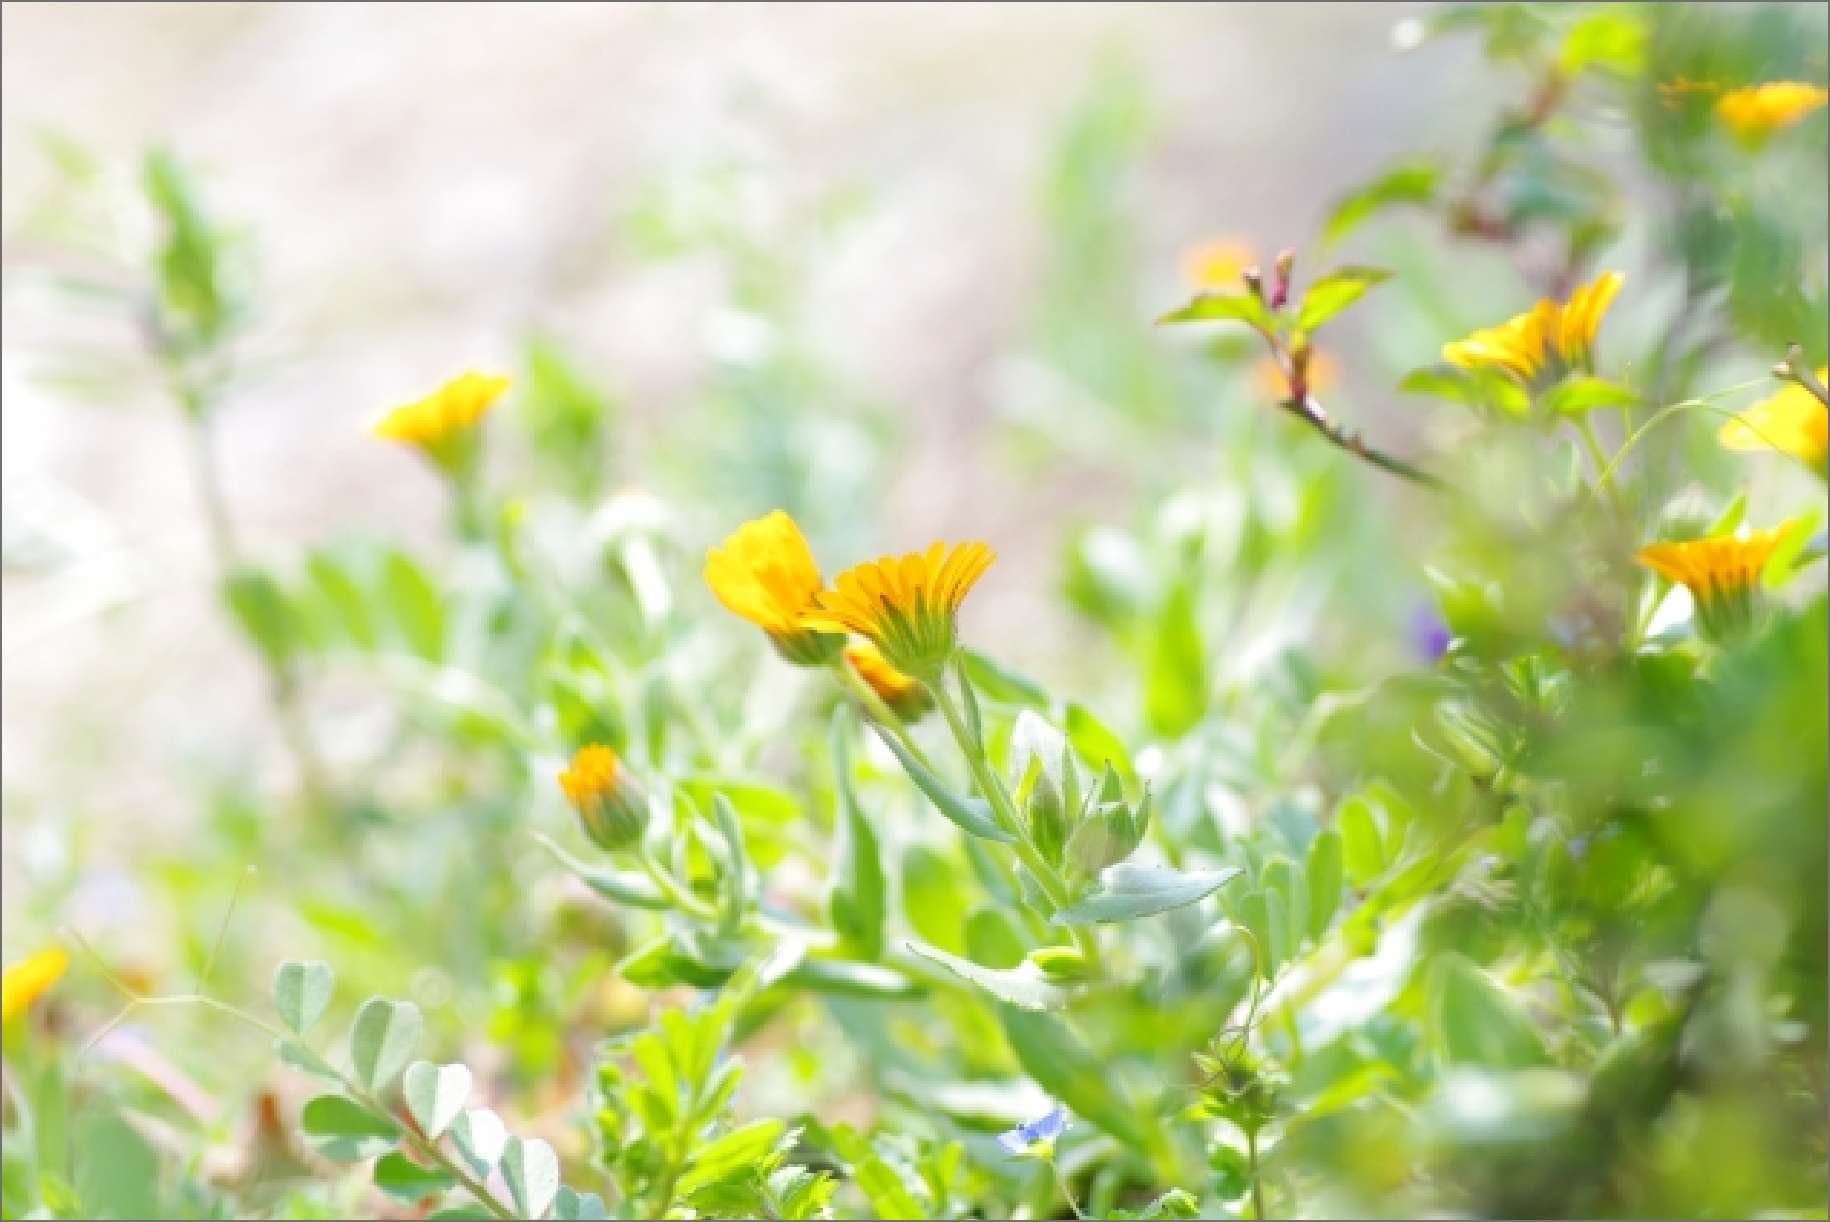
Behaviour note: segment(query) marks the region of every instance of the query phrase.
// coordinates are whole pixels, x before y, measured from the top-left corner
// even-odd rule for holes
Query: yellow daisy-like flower
[[[729,611],[763,629],[782,656],[795,664],[814,666],[830,664],[843,644],[843,635],[811,630],[802,621],[824,584],[804,535],[789,514],[777,509],[763,517],[744,523],[720,547],[709,550],[703,576],[714,594]]]
[[[371,430],[378,437],[416,446],[437,460],[450,460],[461,440],[465,439],[511,383],[507,377],[467,372],[422,399],[396,407],[372,425]]]
[[[1446,362],[1467,369],[1496,367],[1527,383],[1547,372],[1558,374],[1570,368],[1591,369],[1594,340],[1602,321],[1625,279],[1621,272],[1608,272],[1576,290],[1565,304],[1541,299],[1533,308],[1496,327],[1480,330],[1463,340],[1445,345],[1441,355]]]
[[[1706,634],[1719,639],[1751,620],[1760,575],[1794,523],[1789,522],[1740,537],[1726,536],[1653,544],[1639,550],[1638,561],[1672,582],[1686,586],[1695,601],[1698,620]]]
[[[642,788],[628,772],[610,747],[591,743],[575,753],[570,767],[558,774],[558,783],[567,800],[574,808],[586,833],[600,848],[613,852],[633,847],[640,839],[648,820],[647,797]]]
[[[1718,99],[1715,107],[1718,117],[1744,141],[1758,143],[1779,129],[1790,126],[1825,105],[1830,96],[1823,87],[1802,82],[1778,81],[1732,90]]]
[[[1183,256],[1183,273],[1194,290],[1204,292],[1228,291],[1240,288],[1242,272],[1258,263],[1256,252],[1248,243],[1232,238],[1218,238],[1202,242],[1188,249]]]
[[[867,640],[847,644],[844,650],[845,660],[892,712],[907,722],[917,721],[933,707],[932,695],[920,681],[891,665],[876,646]]]
[[[27,957],[4,971],[0,978],[0,1022],[8,1022],[27,1009],[62,977],[68,966],[68,955],[62,948],[52,947]]]
[[[955,650],[957,610],[971,588],[995,560],[995,554],[982,542],[960,543],[950,549],[938,541],[922,552],[882,558],[856,566],[837,577],[833,589],[818,593],[815,609],[802,616],[802,626],[817,631],[858,633],[875,643],[890,664],[926,682],[937,678]]]
[[[1808,390],[1795,383],[1788,383],[1775,394],[1753,405],[1722,427],[1718,435],[1721,445],[1734,450],[1775,449],[1799,458],[1822,475],[1826,473],[1827,454],[1830,450],[1830,410]],[[1830,380],[1830,368],[1820,368],[1817,373],[1820,384]]]

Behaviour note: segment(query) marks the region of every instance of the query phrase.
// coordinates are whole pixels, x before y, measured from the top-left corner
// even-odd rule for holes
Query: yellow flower
[[[1826,473],[1826,457],[1830,447],[1830,410],[1808,390],[1795,383],[1788,383],[1778,392],[1743,411],[1738,418],[1725,424],[1718,434],[1721,444],[1732,450],[1776,449],[1799,458],[1822,475]],[[1816,372],[1820,383],[1830,380],[1830,368],[1821,368]]]
[[[1779,129],[1795,124],[1812,112],[1824,106],[1830,95],[1824,88],[1803,82],[1779,81],[1736,89],[1723,95],[1716,101],[1716,113],[1742,140],[1757,144]]]
[[[811,630],[802,621],[824,584],[804,535],[789,514],[779,510],[741,525],[720,547],[709,550],[704,577],[719,602],[735,614],[763,629],[781,654],[791,662],[809,666],[828,665],[837,655],[844,637]]]
[[[1463,340],[1445,345],[1441,355],[1446,362],[1470,370],[1488,366],[1500,369],[1528,383],[1547,371],[1555,375],[1571,368],[1590,369],[1595,338],[1603,318],[1625,279],[1621,272],[1607,272],[1592,283],[1578,288],[1565,304],[1542,299],[1531,309],[1496,327],[1480,330]]]
[[[891,665],[925,681],[937,678],[954,651],[957,610],[970,589],[996,558],[984,542],[960,543],[949,549],[938,541],[922,552],[882,558],[856,566],[837,577],[833,589],[819,592],[815,609],[802,616],[802,624],[809,629],[832,632],[856,632],[874,642]]]
[[[1653,544],[1639,550],[1638,561],[1672,582],[1684,585],[1693,596],[1700,625],[1708,635],[1719,638],[1746,624],[1753,614],[1755,593],[1762,571],[1794,523],[1788,522],[1766,530],[1754,531],[1742,537],[1726,536]]]
[[[1202,292],[1229,291],[1242,286],[1241,275],[1246,269],[1258,263],[1256,253],[1250,245],[1233,238],[1219,238],[1202,242],[1188,249],[1183,256],[1183,273],[1193,288]]]
[[[639,842],[648,819],[647,796],[609,746],[593,744],[580,748],[575,754],[570,767],[557,775],[560,788],[579,816],[581,824],[594,843],[610,853],[630,848]]]
[[[379,437],[417,446],[437,460],[447,460],[455,455],[456,448],[489,410],[510,384],[508,377],[467,372],[422,399],[394,408],[372,426],[371,431]]]
[[[0,978],[0,1022],[9,1022],[18,1014],[26,1010],[61,978],[68,966],[68,954],[60,948],[52,947],[27,957],[4,971]]]
[[[876,646],[868,641],[850,643],[844,649],[844,657],[852,668],[869,686],[891,711],[908,723],[916,721],[932,708],[932,695],[920,681],[891,665]]]

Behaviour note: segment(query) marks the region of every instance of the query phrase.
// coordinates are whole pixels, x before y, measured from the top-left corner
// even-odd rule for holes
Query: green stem
[[[719,914],[716,909],[694,894],[655,858],[648,844],[644,842],[638,847],[638,858],[646,873],[677,907],[697,918],[704,920],[716,920]]]
[[[1250,1179],[1254,1218],[1262,1220],[1267,1217],[1263,1197],[1258,1154],[1258,1137],[1256,1129],[1247,1130],[1248,1160],[1248,1173]]]
[[[930,762],[909,733],[906,725],[858,673],[841,656],[832,662],[831,666],[838,675],[841,683],[862,708],[869,718],[896,736],[901,745],[916,759],[926,767]]]
[[[1000,826],[1014,837],[1012,846],[1055,910],[1066,908],[1073,901],[1067,884],[1037,849],[1015,809],[1013,801],[993,772],[980,743],[975,740],[945,683],[943,675],[929,686],[982,794],[990,805]],[[1069,932],[1091,971],[1099,962],[1098,943],[1091,931],[1082,926],[1073,926]],[[962,672],[960,682],[967,682]]]
[[[1607,457],[1591,420],[1585,414],[1574,417],[1573,423],[1592,461],[1596,474],[1596,486],[1608,499],[1613,508],[1624,520],[1627,516],[1627,508],[1621,497],[1618,486],[1613,479],[1613,464]]]

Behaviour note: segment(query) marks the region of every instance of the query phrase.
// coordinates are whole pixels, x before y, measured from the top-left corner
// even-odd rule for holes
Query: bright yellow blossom
[[[1821,475],[1826,473],[1826,457],[1830,447],[1830,409],[1806,388],[1795,383],[1788,383],[1775,394],[1749,407],[1719,431],[1719,440],[1725,447],[1736,450],[1776,449],[1800,459],[1812,467]],[[1830,368],[1821,368],[1816,372],[1820,384],[1830,380]]]
[[[68,955],[62,948],[53,947],[29,956],[8,968],[0,976],[0,1022],[9,1022],[18,1014],[26,1010],[61,978],[68,966]]]
[[[795,521],[781,509],[741,525],[722,545],[709,551],[704,572],[705,580],[719,601],[735,614],[763,629],[781,654],[790,661],[804,665],[825,665],[835,658],[843,642],[843,635],[810,630],[801,620],[813,607],[824,582],[806,540]]]
[[[1188,249],[1183,256],[1183,272],[1191,287],[1200,292],[1223,292],[1240,289],[1242,272],[1258,263],[1256,252],[1249,244],[1230,238],[1218,238],[1202,242]]]
[[[1609,272],[1576,290],[1565,304],[1542,299],[1531,309],[1496,327],[1480,330],[1463,340],[1445,345],[1441,355],[1446,362],[1467,369],[1498,368],[1528,383],[1547,371],[1557,374],[1572,368],[1590,370],[1595,338],[1601,323],[1624,280],[1623,273]]]
[[[600,848],[613,852],[633,847],[640,839],[648,818],[646,793],[624,767],[612,749],[599,743],[580,748],[575,754],[570,767],[558,774],[558,783],[566,798],[576,811],[587,834]]]
[[[371,426],[375,436],[417,446],[439,461],[448,458],[458,442],[474,428],[510,384],[508,377],[467,372],[422,399],[396,407]]]
[[[1637,557],[1640,563],[1669,580],[1687,587],[1694,599],[1699,623],[1707,634],[1718,638],[1745,624],[1752,616],[1755,594],[1761,574],[1794,523],[1789,522],[1740,537],[1726,536],[1660,543],[1641,548]]]
[[[818,593],[815,609],[802,616],[802,626],[817,631],[859,633],[875,643],[891,665],[925,681],[937,678],[955,649],[957,610],[972,586],[993,562],[996,556],[984,542],[960,543],[950,549],[937,541],[924,552],[882,558],[856,566],[837,577],[833,589]]]
[[[1802,82],[1778,81],[1731,90],[1716,101],[1716,113],[1741,139],[1750,143],[1758,143],[1779,129],[1790,126],[1825,105],[1830,96],[1823,87]]]
[[[891,665],[876,646],[868,641],[858,641],[847,645],[843,651],[846,661],[893,713],[907,722],[917,721],[933,706],[932,696],[920,681]]]

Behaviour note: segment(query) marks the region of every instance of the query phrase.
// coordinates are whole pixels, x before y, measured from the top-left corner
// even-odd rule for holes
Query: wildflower
[[[1755,591],[1762,571],[1792,527],[1790,522],[1741,537],[1728,536],[1653,544],[1639,550],[1638,561],[1670,581],[1686,586],[1695,602],[1699,624],[1707,635],[1719,639],[1749,623],[1755,607]]]
[[[843,644],[843,634],[811,630],[801,622],[824,584],[803,533],[787,513],[777,510],[740,526],[722,545],[709,551],[703,576],[715,595],[728,610],[763,629],[783,658],[800,665],[817,666],[832,662]]]
[[[1054,1141],[1066,1130],[1068,1122],[1066,1109],[1058,1105],[1037,1120],[1020,1125],[996,1136],[998,1143],[1006,1152],[1014,1156],[1052,1157]]]
[[[646,794],[608,746],[593,744],[578,749],[569,768],[557,774],[560,788],[579,816],[582,826],[592,841],[607,852],[616,852],[633,847],[639,842],[648,818]]]
[[[1830,93],[1820,86],[1794,81],[1778,81],[1733,90],[1718,98],[1715,109],[1718,116],[1744,142],[1758,143],[1778,130],[1795,124],[1830,100]]]
[[[507,377],[467,372],[419,400],[396,407],[375,423],[371,429],[375,436],[416,446],[442,467],[453,467],[468,457],[467,444],[475,427],[510,384]]]
[[[1822,474],[1826,473],[1826,457],[1830,447],[1830,409],[1806,388],[1795,383],[1789,383],[1772,396],[1753,405],[1723,427],[1718,434],[1721,445],[1734,450],[1777,449],[1800,459]],[[1818,369],[1818,382],[1830,381],[1830,367]]]
[[[1220,238],[1202,242],[1190,248],[1183,256],[1183,274],[1194,289],[1201,292],[1230,291],[1240,286],[1243,272],[1257,263],[1256,253],[1249,244],[1230,238]]]
[[[1433,664],[1439,662],[1447,653],[1453,641],[1453,632],[1433,607],[1421,606],[1413,613],[1410,624],[1410,637],[1413,650],[1423,660]]]
[[[1262,394],[1280,404],[1294,397],[1286,371],[1276,358],[1264,356],[1252,367],[1252,378],[1254,385]],[[1323,395],[1340,383],[1340,365],[1329,353],[1314,350],[1308,360],[1306,391],[1312,395]]]
[[[1588,371],[1592,364],[1592,351],[1598,328],[1625,278],[1621,273],[1608,271],[1592,283],[1578,288],[1565,304],[1542,299],[1531,309],[1496,327],[1479,330],[1464,340],[1443,346],[1442,358],[1449,363],[1470,370],[1486,367],[1498,368],[1526,383],[1549,371],[1555,376],[1572,367]]]
[[[956,612],[971,588],[996,557],[984,542],[960,543],[949,550],[938,541],[925,551],[860,564],[837,577],[833,589],[819,592],[815,609],[802,616],[802,626],[815,631],[856,632],[874,642],[891,665],[925,681],[936,678],[952,655],[956,643]]]
[[[875,645],[867,641],[849,643],[844,650],[844,657],[853,670],[861,677],[892,712],[907,722],[917,721],[933,707],[932,696],[921,682],[891,665]]]
[[[60,948],[52,947],[27,957],[4,971],[0,978],[0,1022],[9,1022],[18,1014],[26,1010],[61,978],[68,966],[68,954]]]

